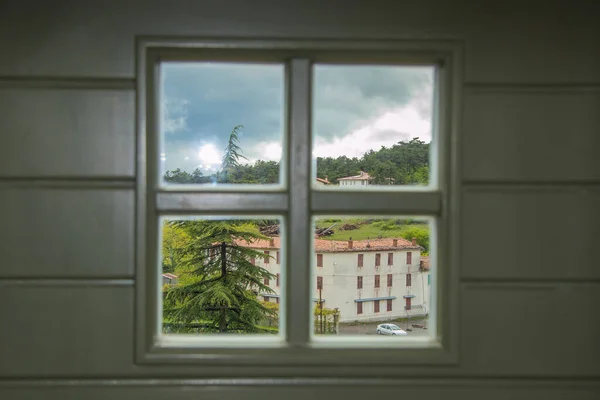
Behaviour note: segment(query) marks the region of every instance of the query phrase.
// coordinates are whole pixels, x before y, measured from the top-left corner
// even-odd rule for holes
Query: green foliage
[[[317,173],[319,177],[327,176],[331,182],[335,182],[342,177],[356,175],[360,170],[369,172],[373,177],[373,184],[400,185],[411,184],[426,185],[429,180],[429,156],[430,144],[415,138],[407,142],[401,141],[389,148],[383,147],[378,151],[371,150],[359,158],[350,158],[343,156],[336,158],[317,158]]]
[[[373,222],[373,226],[379,229],[386,231],[394,230],[398,229],[398,225],[396,220],[390,219],[386,219],[388,220],[384,220]]]
[[[372,150],[364,154],[362,158],[341,156],[336,158],[326,157],[317,157],[317,176],[326,177],[335,184],[339,178],[358,174],[361,170],[369,172],[374,178],[373,183],[378,184],[404,185],[409,184],[426,185],[429,180],[429,154],[430,144],[415,138],[407,142],[401,141],[389,148],[383,147],[377,151]],[[243,126],[238,124],[232,131],[226,148],[221,171],[217,175],[203,176],[201,171],[196,170],[192,174],[179,169],[165,172],[165,181],[175,183],[207,183],[216,182],[258,184],[271,184],[278,183],[280,179],[280,166],[279,162],[258,160],[253,164],[240,164],[239,159],[245,159],[239,146],[238,132]]]
[[[230,176],[232,174],[239,168],[240,168],[239,159],[248,159],[242,155],[242,150],[239,144],[238,132],[244,126],[238,125],[233,128],[228,141],[222,161],[221,170],[217,177],[219,177],[218,181],[222,183],[232,183]]]
[[[418,244],[425,249],[423,253],[425,255],[429,253],[430,247],[430,229],[427,227],[424,228],[419,226],[410,226],[403,230],[403,232],[399,235],[403,238],[411,241],[413,237],[416,238]]]
[[[163,178],[165,182],[173,183],[188,184],[202,184],[209,183],[213,181],[214,177],[208,176],[204,176],[202,172],[198,169],[196,169],[191,173],[184,171],[178,168],[178,169],[171,171],[166,171]]]
[[[183,253],[178,271],[180,277],[178,285],[167,287],[164,293],[164,317],[171,325],[171,329],[183,328],[192,324],[202,324],[202,332],[262,332],[260,323],[274,313],[257,299],[257,293],[274,293],[264,282],[265,278],[275,278],[266,269],[253,265],[249,260],[254,257],[262,257],[262,253],[241,245],[241,242],[265,237],[259,233],[257,226],[251,222],[240,220],[221,221],[202,220],[198,221],[173,221],[168,223],[173,227],[182,230],[190,239],[183,248]]]
[[[172,225],[165,222],[162,229],[162,265],[163,273],[177,273],[184,255],[184,249],[190,238],[184,231]]]

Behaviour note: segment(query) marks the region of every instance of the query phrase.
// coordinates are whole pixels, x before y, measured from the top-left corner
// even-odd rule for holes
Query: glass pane
[[[205,335],[227,333],[232,334],[278,334],[280,325],[279,308],[283,288],[284,276],[282,240],[279,233],[280,219],[276,217],[245,219],[229,217],[174,217],[161,219],[162,241],[161,253],[163,334],[180,334]]]
[[[430,219],[395,216],[378,217],[361,216],[328,216],[313,219],[315,232],[314,251],[322,256],[322,266],[316,267],[316,256],[312,269],[315,283],[313,287],[314,333],[318,335],[367,336],[429,336],[431,331],[427,328],[431,302],[431,288],[428,284],[430,272],[429,253],[431,249],[430,235],[432,223]],[[390,329],[395,324],[397,329]]]
[[[198,62],[161,63],[161,113],[160,174],[164,184],[194,184],[206,186],[221,184],[280,184],[280,161],[282,156],[283,132],[284,66],[280,64],[224,63],[220,62]]]
[[[316,173],[315,186],[319,188],[334,188],[356,190],[393,188],[399,185],[428,185],[430,181],[430,146],[432,138],[432,127],[434,80],[434,66],[409,67],[405,66],[337,65],[316,65],[314,69],[313,108],[313,156]]]

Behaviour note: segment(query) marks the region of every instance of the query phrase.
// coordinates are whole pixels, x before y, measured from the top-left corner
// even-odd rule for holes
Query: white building
[[[421,267],[421,252],[423,248],[416,243],[400,238],[394,239],[385,239],[336,241],[319,239],[314,240],[315,255],[313,268],[315,279],[312,301],[317,302],[320,294],[326,308],[339,308],[341,315],[340,322],[385,320],[401,317],[425,315],[429,308],[429,270]],[[265,268],[275,275],[275,279],[264,282],[274,290],[275,294],[260,293],[264,300],[278,302],[283,284],[281,277],[283,259],[279,236],[266,240],[257,240],[248,246],[265,253],[265,258],[251,260],[255,264]]]
[[[360,171],[359,175],[340,178],[338,180],[340,186],[349,187],[364,187],[370,185],[370,182],[373,178],[366,172]]]

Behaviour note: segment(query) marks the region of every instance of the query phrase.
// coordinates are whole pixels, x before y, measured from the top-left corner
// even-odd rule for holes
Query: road
[[[386,323],[386,321],[382,321],[373,323],[350,325],[340,324],[339,330],[339,334],[344,336],[355,335],[376,335],[376,328],[378,324]],[[408,328],[413,330],[411,331],[407,331],[407,324],[405,321],[401,322],[392,322],[408,333],[408,336],[419,337],[428,336],[431,332],[427,329],[412,327],[412,324],[424,324],[425,322],[421,319],[410,320]]]

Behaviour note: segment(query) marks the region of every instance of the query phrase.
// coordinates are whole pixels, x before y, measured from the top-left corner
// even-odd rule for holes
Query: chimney
[[[414,236],[412,239],[412,246],[417,246],[417,240]]]
[[[398,245],[398,241],[397,239],[393,239],[393,247],[397,247]]]
[[[348,249],[353,249],[353,240],[350,238],[348,241]]]
[[[274,238],[270,238],[270,239],[269,243],[270,247],[274,247]]]

